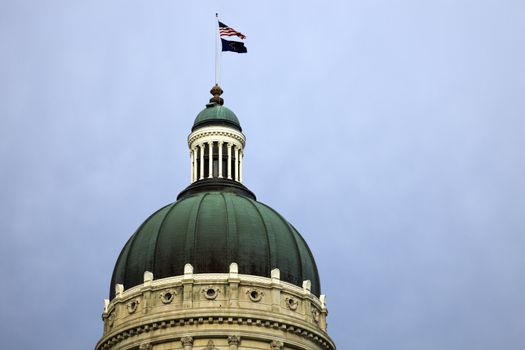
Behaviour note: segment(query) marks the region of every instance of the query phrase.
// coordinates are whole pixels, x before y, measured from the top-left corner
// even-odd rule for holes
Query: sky
[[[262,201],[277,210],[299,230],[313,251],[320,272],[322,293],[327,295],[329,333],[339,349],[450,350],[525,350],[525,1],[468,0],[274,1],[257,2],[237,1],[112,0],[73,1],[4,0],[0,2],[0,254],[0,349],[92,349],[102,334],[103,299],[108,297],[112,269],[123,244],[148,215],[171,201],[189,184],[189,153],[186,142],[194,118],[207,101],[214,78],[215,11],[225,23],[246,34],[247,54],[224,53],[220,80],[225,104],[238,115],[247,139],[244,162],[244,182]]]

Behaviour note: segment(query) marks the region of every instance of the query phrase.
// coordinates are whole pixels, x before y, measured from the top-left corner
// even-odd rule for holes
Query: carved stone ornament
[[[186,336],[181,338],[181,342],[183,346],[192,346],[193,342],[193,337],[189,336]]]
[[[246,293],[249,297],[252,302],[259,302],[262,298],[264,294],[263,292],[257,289],[253,288],[247,290]]]
[[[129,301],[126,306],[127,306],[127,310],[129,314],[132,314],[136,312],[138,308],[140,301],[139,299],[135,299],[130,301]]]
[[[286,297],[286,299],[285,299],[287,307],[291,310],[295,310],[294,311],[298,308],[298,304],[299,304],[298,300],[292,297]]]
[[[206,350],[217,350],[217,349],[214,345],[214,344],[213,340],[209,340],[207,345],[205,349]]]
[[[317,324],[320,320],[320,315],[319,311],[315,308],[312,308],[312,315],[313,319]]]
[[[219,292],[220,292],[218,288],[215,288],[211,286],[206,287],[202,288],[201,292],[205,297],[205,298],[209,300],[213,300],[217,298]]]
[[[175,290],[171,289],[166,291],[165,291],[160,294],[160,298],[163,304],[170,304],[174,299],[174,298],[177,294],[177,292]]]
[[[113,311],[109,314],[108,319],[108,325],[110,328],[113,327],[116,316],[115,315],[115,311]]]
[[[234,335],[232,336],[228,336],[228,344],[231,345],[239,345],[240,341],[240,337]]]
[[[139,350],[151,350],[152,348],[152,344],[150,343],[143,343],[139,345]]]
[[[284,347],[284,343],[282,341],[278,341],[274,340],[270,343],[271,350],[282,350]]]

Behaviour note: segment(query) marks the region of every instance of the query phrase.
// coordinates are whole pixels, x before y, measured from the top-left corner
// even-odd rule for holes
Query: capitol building
[[[190,160],[189,175],[191,182],[178,196],[176,201],[159,209],[148,217],[125,244],[115,264],[111,280],[109,299],[105,300],[103,314],[103,334],[96,346],[96,350],[310,350],[335,350],[335,345],[327,333],[327,315],[326,298],[321,292],[320,279],[314,258],[307,244],[295,227],[269,206],[257,201],[255,194],[243,185],[243,163],[246,140],[238,118],[231,110],[225,107],[221,88],[216,84],[211,91],[213,97],[195,119],[188,138]]]

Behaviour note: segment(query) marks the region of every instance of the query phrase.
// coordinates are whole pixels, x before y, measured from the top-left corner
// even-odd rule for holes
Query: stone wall
[[[163,350],[185,349],[219,350],[272,349],[335,350],[335,345],[326,333],[326,320],[327,312],[324,295],[319,298],[310,293],[310,281],[305,281],[302,288],[280,280],[279,269],[274,269],[270,278],[238,274],[237,266],[234,262],[230,267],[230,272],[225,274],[193,274],[191,265],[186,265],[184,275],[156,280],[150,272],[144,272],[144,284],[125,290],[122,285],[116,285],[116,297],[110,302],[106,300],[102,317],[104,322],[104,335],[97,345],[95,350],[124,349]]]

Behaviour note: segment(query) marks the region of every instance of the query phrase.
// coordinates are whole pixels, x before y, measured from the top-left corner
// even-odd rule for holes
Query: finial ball
[[[214,102],[220,105],[223,105],[224,103],[224,99],[219,96],[222,95],[223,91],[219,85],[217,84],[215,84],[210,91],[210,93],[214,96],[210,99],[210,103]]]

